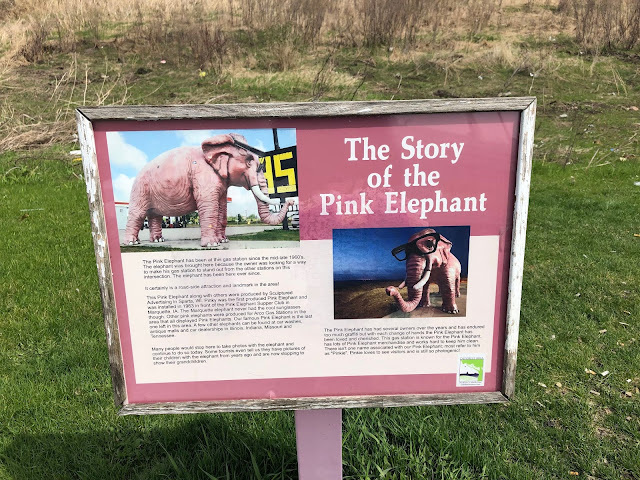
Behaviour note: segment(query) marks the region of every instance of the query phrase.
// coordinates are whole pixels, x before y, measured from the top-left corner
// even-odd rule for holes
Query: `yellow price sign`
[[[267,183],[269,195],[279,197],[297,196],[297,163],[296,146],[284,149],[276,150],[260,158],[260,162],[264,165],[264,173]]]

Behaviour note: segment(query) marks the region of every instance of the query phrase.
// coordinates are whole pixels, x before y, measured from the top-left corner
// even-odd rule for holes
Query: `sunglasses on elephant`
[[[441,239],[440,235],[436,232],[428,233],[421,236],[408,243],[393,248],[391,252],[394,257],[399,261],[405,261],[410,254],[414,253],[423,256],[435,252]],[[421,242],[422,249],[418,249],[417,242],[425,238],[429,240]]]

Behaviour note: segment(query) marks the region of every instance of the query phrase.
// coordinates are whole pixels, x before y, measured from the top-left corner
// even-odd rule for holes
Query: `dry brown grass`
[[[363,59],[381,55],[391,61],[412,62],[417,70],[436,69],[444,73],[444,86],[458,78],[462,71],[473,68],[480,75],[502,69],[526,75],[553,74],[561,65],[551,48],[540,47],[529,51],[522,41],[524,33],[542,43],[550,41],[561,32],[571,33],[577,23],[579,36],[586,42],[596,42],[594,34],[579,26],[607,19],[606,27],[592,30],[602,32],[611,44],[614,31],[630,36],[634,22],[613,23],[613,9],[602,7],[604,0],[331,0],[199,0],[193,3],[165,0],[0,0],[0,100],[2,115],[0,150],[47,144],[64,138],[73,128],[73,108],[83,104],[98,105],[145,101],[140,98],[130,99],[127,86],[128,78],[122,74],[120,65],[92,66],[78,65],[75,55],[104,46],[113,47],[120,58],[169,59],[179,68],[208,71],[210,79],[236,81],[260,81],[266,86],[284,82],[288,84],[312,84],[310,99],[317,99],[337,90],[355,98],[367,75],[367,62],[350,74],[336,71],[335,56],[345,45],[359,50]],[[15,72],[26,65],[46,61],[56,54],[69,54],[66,70],[32,88],[50,88],[52,92],[43,111],[18,112],[6,100],[13,88],[30,89],[15,79]],[[640,0],[613,0],[631,20]],[[597,6],[598,15],[590,15],[589,6]],[[627,86],[620,83],[620,91],[624,92]]]
[[[108,39],[118,38],[153,51],[174,51],[176,43],[186,45],[200,64],[208,67],[219,66],[233,49],[229,36],[230,32],[240,30],[251,32],[282,28],[280,36],[296,48],[314,46],[327,40],[357,46],[401,46],[405,49],[418,43],[431,42],[454,31],[463,31],[473,36],[490,26],[497,28],[512,24],[512,19],[526,17],[528,29],[548,23],[554,15],[548,7],[550,0],[538,0],[540,8],[534,9],[532,0],[434,0],[427,2],[420,0],[201,0],[197,2],[177,2],[170,0],[62,0],[43,2],[32,0],[0,0],[7,4],[4,21],[0,28],[0,51],[5,59],[10,58],[14,61],[37,62],[50,51],[72,52],[83,46],[95,46]],[[516,15],[504,15],[503,10],[509,7],[525,8],[529,11]],[[290,49],[280,48],[282,56],[290,56]],[[566,20],[566,15],[559,14],[554,16]]]
[[[232,19],[232,23],[236,24],[234,15],[237,11],[242,21],[241,26],[254,30],[285,27],[288,33],[307,44],[313,45],[318,41],[326,19],[337,7],[338,2],[334,1],[300,0],[228,0],[226,14]]]
[[[40,2],[33,0],[14,0],[13,6],[6,14],[6,19],[0,27],[0,45],[5,59],[37,61],[41,55],[49,51],[73,52],[81,45],[95,46],[108,38],[128,37],[151,48],[161,48],[167,44],[195,37],[207,41],[207,35],[217,43],[214,30],[202,28],[199,32],[193,30],[200,27],[211,16],[222,12],[224,17],[227,12],[227,2],[220,0],[202,0],[198,2],[177,2],[169,0],[76,0],[59,0],[55,2]]]
[[[33,78],[26,82],[19,67],[0,61],[0,94],[0,102],[0,152],[45,146],[61,142],[68,143],[74,141],[75,121],[75,108],[85,105],[110,105],[127,103],[129,97],[125,79],[107,63],[102,73],[92,73],[87,65],[78,66],[77,55],[71,54],[66,70],[60,71],[46,84],[48,88],[43,92],[43,82]],[[18,108],[9,101],[12,92],[17,92],[27,100]],[[118,95],[113,95],[117,89]]]
[[[578,40],[591,50],[595,51],[605,48],[618,48],[630,49],[640,42],[640,0],[566,0],[566,9],[573,13],[576,24],[576,35]]]
[[[5,101],[0,107],[0,116],[3,120],[0,130],[0,152],[51,145],[60,141],[71,141],[69,132],[73,130],[74,122],[62,109],[58,111],[55,119],[51,121],[45,121],[41,118],[35,118],[27,114],[19,112]]]

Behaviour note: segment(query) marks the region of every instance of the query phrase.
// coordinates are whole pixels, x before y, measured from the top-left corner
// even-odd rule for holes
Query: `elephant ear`
[[[446,248],[450,250],[452,246],[452,242],[442,235],[440,235],[440,242],[442,242],[443,249],[444,248]]]
[[[452,246],[452,242],[447,239],[442,235],[440,235],[440,241],[438,245],[438,249],[440,250],[442,255],[446,262],[448,262],[449,258],[449,254]]]
[[[225,134],[217,135],[202,142],[202,149],[205,161],[216,171],[221,178],[226,179],[228,176],[228,165],[230,157],[233,155],[233,151],[236,147],[233,146],[234,139],[231,135]]]

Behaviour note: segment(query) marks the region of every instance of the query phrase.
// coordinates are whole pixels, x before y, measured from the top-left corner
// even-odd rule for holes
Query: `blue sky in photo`
[[[407,227],[402,228],[342,229],[333,230],[333,253],[334,281],[371,280],[403,280],[405,275],[405,262],[401,262],[392,257],[391,250],[395,247],[406,243],[413,234],[425,229],[425,227]],[[462,277],[466,277],[468,269],[468,255],[470,230],[468,226],[456,226],[452,227],[431,227],[453,243],[452,252],[460,261],[462,269]]]
[[[128,202],[131,188],[136,175],[144,165],[159,155],[171,149],[183,146],[199,146],[203,140],[218,134],[233,133],[239,133],[246,138],[248,144],[264,151],[270,151],[274,149],[273,129],[264,129],[230,130],[191,130],[107,132],[107,140],[115,202]],[[228,205],[228,216],[235,216],[239,213],[244,216],[253,213],[257,213],[257,209],[255,199],[251,192],[239,187],[230,187],[227,194],[233,199]],[[284,148],[296,145],[296,129],[277,129],[279,147]]]

